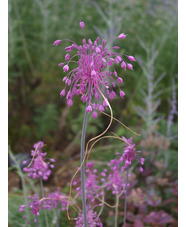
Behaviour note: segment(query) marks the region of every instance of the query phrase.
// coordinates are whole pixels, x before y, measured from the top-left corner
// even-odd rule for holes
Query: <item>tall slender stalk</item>
[[[56,209],[56,226],[59,227],[59,204],[58,202]]]
[[[125,200],[124,207],[124,227],[126,227],[126,217],[127,203],[127,199],[128,185],[128,180],[129,168],[127,168],[127,173],[126,186]]]
[[[41,191],[42,198],[44,198],[44,192],[43,181],[42,177],[40,177],[40,181]],[[45,209],[44,211],[45,215],[45,219],[47,227],[49,227],[47,214]]]
[[[88,113],[85,108],[85,111],[83,125],[82,129],[81,144],[81,150],[80,159],[82,166],[81,167],[81,183],[82,199],[82,206],[84,218],[84,226],[87,227],[88,227],[87,217],[86,202],[85,185],[85,166],[84,162],[82,165],[82,163],[84,159],[85,151],[85,143],[86,127],[87,123]],[[87,108],[87,105],[86,106]]]
[[[35,227],[38,227],[38,218],[39,217],[35,216],[36,222],[35,223]]]
[[[115,222],[114,227],[117,227],[118,215],[118,211],[119,201],[119,197],[116,191],[116,200],[115,213]]]

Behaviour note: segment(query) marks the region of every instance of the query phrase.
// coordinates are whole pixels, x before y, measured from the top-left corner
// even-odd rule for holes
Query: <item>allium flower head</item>
[[[86,172],[85,189],[87,200],[87,201],[91,202],[91,203],[95,201],[96,197],[100,197],[103,196],[104,193],[102,189],[101,185],[99,185],[99,180],[97,174],[96,176],[97,170],[98,169],[93,169],[94,163],[95,162],[90,162],[86,164],[86,168],[87,167],[85,172]],[[80,196],[81,194],[81,187],[76,187],[76,191],[79,191]],[[79,180],[80,183],[80,179],[77,181],[76,181],[72,184],[76,185]]]
[[[115,98],[116,94],[114,90],[116,84],[120,90],[120,95],[123,99],[124,95],[124,91],[121,92],[120,86],[123,82],[122,78],[118,77],[117,73],[113,65],[114,64],[121,64],[121,66],[125,71],[127,66],[131,71],[134,67],[126,61],[125,57],[132,61],[136,60],[133,56],[129,56],[115,52],[120,47],[116,46],[110,49],[107,45],[111,40],[107,42],[103,39],[102,42],[99,37],[93,42],[90,38],[88,41],[84,38],[81,45],[79,45],[74,42],[70,40],[65,39],[65,41],[70,41],[72,46],[68,46],[64,49],[68,52],[65,58],[66,61],[59,64],[59,66],[63,66],[63,71],[65,72],[69,71],[62,81],[66,83],[65,87],[60,94],[62,96],[66,95],[67,103],[69,107],[73,105],[72,99],[76,95],[80,95],[82,101],[88,103],[87,112],[93,112],[92,117],[96,119],[97,115],[96,112],[98,111],[102,112],[107,107],[103,105],[103,101],[107,100],[111,100]],[[124,39],[126,36],[123,32],[115,39]],[[84,22],[80,21],[80,28],[84,31]],[[69,65],[75,64],[75,68],[70,71],[69,70]],[[59,45],[60,41],[62,42],[64,40],[56,40],[53,45]],[[70,55],[70,53],[73,49],[75,53]],[[94,109],[89,107],[94,104]],[[105,98],[101,95],[104,94]]]
[[[46,202],[50,207],[51,208],[55,208],[59,205],[57,204],[61,204],[62,210],[63,211],[67,209],[68,199],[66,195],[66,194],[61,193],[58,187],[57,190],[55,192],[49,193],[47,198]]]
[[[41,141],[40,141],[32,147],[36,148],[34,149],[36,150],[31,150],[31,156],[33,156],[33,158],[31,161],[31,165],[23,168],[23,171],[28,173],[28,177],[30,177],[34,179],[42,177],[44,181],[45,180],[48,180],[49,175],[50,177],[51,172],[50,168],[54,168],[54,165],[50,163],[51,162],[55,162],[55,160],[53,159],[48,159],[50,162],[47,162],[47,157],[46,159],[45,157],[47,153],[46,152],[44,153],[42,152],[42,148],[44,145],[45,144]],[[26,161],[23,161],[23,164],[28,161],[24,160]]]
[[[33,214],[39,216],[39,211],[41,204],[41,203],[38,199],[38,197],[35,193],[33,197],[29,196],[28,198],[32,201],[29,201],[29,206],[31,209]]]
[[[95,209],[90,207],[90,206],[87,206],[87,217],[88,227],[103,227],[103,225],[100,220],[96,212],[92,209]],[[84,224],[84,217],[82,211],[80,211],[78,216],[79,217],[75,218],[76,222],[76,225],[74,226],[78,227],[82,227],[86,226]]]
[[[39,213],[40,209],[49,209],[49,207],[47,204],[46,206],[43,200],[38,200],[38,196],[35,194],[34,193],[33,197],[29,196],[28,197],[30,200],[28,205],[21,205],[19,211],[19,212],[23,212],[25,208],[25,207],[29,207],[31,209],[31,213],[34,214],[35,218],[34,220],[35,224],[37,222],[37,218],[35,217],[39,216]],[[25,219],[25,216],[22,217]],[[29,221],[26,222],[29,223]]]
[[[111,190],[113,195],[117,194],[118,195],[123,192],[126,185],[124,179],[124,178],[121,171],[120,170],[118,161],[115,159],[116,160],[111,160],[109,164],[107,165],[111,167],[111,171],[109,171],[109,174],[107,169],[106,169],[100,174],[104,177],[101,179],[104,183],[105,188],[106,186],[106,190]]]
[[[120,155],[119,153],[119,160],[118,158],[120,165],[122,162],[123,167],[120,169],[122,170],[126,169],[131,165],[134,160],[137,160],[140,164],[139,172],[143,172],[142,164],[143,165],[144,165],[145,159],[141,157],[140,153],[142,152],[140,151],[138,151],[136,152],[135,144],[132,143],[132,136],[130,139],[126,139],[123,135],[122,137],[123,142],[124,141],[126,145],[125,146],[122,154]],[[124,166],[123,164],[124,161]]]
[[[137,160],[139,162],[140,166],[139,171],[142,172],[143,172],[143,168],[142,166],[144,165],[145,159],[140,155],[141,151],[136,151],[136,145],[132,143],[132,137],[128,139],[127,139],[123,136],[122,135],[122,139],[125,143],[125,146],[123,150],[123,153],[116,153],[117,157],[115,159],[111,160],[108,166],[110,166],[113,171],[115,171],[115,174],[118,174],[120,168],[120,172],[122,172],[130,166],[134,160]],[[118,173],[117,172],[118,170]]]

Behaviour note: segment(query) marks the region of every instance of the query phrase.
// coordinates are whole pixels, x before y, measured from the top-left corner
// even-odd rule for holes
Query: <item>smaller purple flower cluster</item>
[[[122,168],[123,170],[128,168],[132,163],[135,159],[136,160],[140,163],[140,166],[139,171],[142,172],[143,172],[142,164],[143,166],[144,164],[145,159],[141,157],[140,152],[141,154],[141,151],[137,151],[138,154],[134,153],[136,152],[135,144],[132,143],[132,136],[131,138],[127,140],[123,135],[122,137],[123,140],[126,144],[125,148],[124,146],[124,151],[119,160],[120,163],[125,162],[124,167]]]
[[[29,207],[31,209],[31,213],[34,214],[35,218],[34,219],[35,224],[37,221],[37,216],[41,215],[40,214],[39,212],[42,208],[43,209],[51,210],[52,208],[56,208],[57,206],[61,204],[61,210],[63,211],[67,209],[68,197],[67,198],[66,194],[60,193],[59,188],[57,190],[53,192],[48,194],[48,197],[44,198],[43,197],[40,201],[38,198],[37,194],[34,194],[33,197],[29,196],[28,197],[30,200],[28,205],[21,205],[19,211],[19,212],[23,212],[25,208],[25,207]],[[23,219],[27,218],[26,217],[24,214]],[[28,225],[30,222],[28,219],[27,221]],[[28,213],[30,213],[29,211]]]
[[[125,146],[123,150],[123,153],[116,153],[116,158],[110,161],[107,165],[110,169],[106,168],[100,173],[99,177],[97,176],[98,172],[97,169],[93,169],[94,163],[95,162],[90,162],[86,164],[86,177],[85,184],[87,201],[92,203],[95,201],[96,197],[99,198],[103,196],[104,192],[103,188],[104,188],[108,191],[111,190],[113,195],[123,193],[129,185],[130,184],[126,185],[124,178],[124,170],[125,170],[130,167],[130,166],[134,160],[137,160],[140,164],[139,170],[142,174],[143,170],[142,166],[144,165],[145,159],[140,155],[141,151],[136,151],[136,145],[132,143],[132,138],[127,139],[123,136],[122,139],[125,143]],[[81,187],[76,185],[80,182],[80,178],[73,183],[74,186],[76,186],[76,191],[78,191],[80,196],[81,194]]]
[[[102,177],[101,180],[104,184],[104,188],[105,187],[107,191],[111,190],[113,195],[118,195],[123,192],[126,185],[125,184],[124,178],[122,173],[119,167],[119,165],[118,160],[111,160],[109,164],[107,165],[111,167],[111,169],[109,172],[108,169],[104,169],[104,170],[101,174]]]
[[[126,146],[124,148],[123,153],[117,153],[115,154],[119,157],[116,159],[115,166],[122,164],[121,165],[121,171],[123,171],[129,167],[135,159],[136,160],[140,163],[140,165],[139,171],[142,172],[143,172],[143,170],[142,166],[144,165],[145,159],[141,157],[140,152],[141,154],[141,151],[136,151],[135,144],[132,143],[132,136],[130,139],[126,139],[123,135],[122,137],[122,140],[125,142]],[[135,153],[137,152],[137,154]],[[113,164],[112,162],[111,164]]]
[[[135,144],[132,143],[132,138],[128,139],[124,138],[123,136],[122,139],[125,143],[126,144],[124,148],[123,153],[116,153],[117,157],[116,158],[112,160],[107,164],[110,168],[109,172],[108,169],[104,169],[100,176],[102,176],[101,180],[104,184],[106,190],[112,190],[112,194],[119,194],[125,191],[126,186],[123,175],[124,170],[128,168],[132,163],[136,159],[140,164],[139,172],[143,172],[143,170],[142,166],[144,163],[145,159],[140,156],[141,151],[137,151],[137,155],[136,152]],[[127,187],[129,186],[128,184]]]
[[[100,184],[101,182],[98,176],[97,177],[98,170],[94,168],[94,162],[88,162],[86,165],[86,171],[85,169],[86,174],[85,185],[85,190],[87,201],[87,216],[88,226],[92,227],[96,227],[97,226],[101,227],[103,226],[94,208],[98,206],[102,206],[102,204],[98,204],[93,207],[94,206],[92,205],[97,203],[97,199],[103,196],[104,195],[104,191],[102,185]],[[73,219],[76,220],[76,227],[83,227],[84,225],[84,216],[82,210],[80,210],[80,211],[77,218]],[[72,185],[76,186],[76,191],[78,191],[78,195],[81,195],[81,187],[77,185],[79,184],[81,180],[79,179],[78,179],[72,183],[74,184]]]
[[[94,208],[96,207],[92,208],[89,206],[87,206],[87,217],[88,227],[103,227],[103,225],[100,220],[100,219],[97,214],[94,210]],[[79,214],[77,218],[75,218],[76,222],[76,225],[74,226],[78,227],[82,227],[86,226],[84,224],[84,219],[83,212],[80,210]],[[102,204],[101,204],[97,206],[102,206]]]
[[[98,172],[97,169],[93,169],[94,163],[95,162],[88,162],[86,165],[86,171],[85,169],[86,175],[85,186],[85,190],[88,204],[89,203],[93,203],[95,201],[96,197],[99,197],[104,195],[104,192],[101,185],[100,184],[98,176],[95,174]],[[77,186],[79,187],[76,187],[76,191],[78,191],[80,196],[81,194],[81,187]],[[73,185],[77,185],[78,182],[80,182],[80,179],[76,180],[78,181],[74,181]]]
[[[36,150],[31,150],[31,155],[33,158],[33,160],[31,160],[31,164],[30,167],[25,167],[24,166],[23,171],[28,173],[28,177],[30,177],[34,179],[42,177],[44,181],[48,180],[49,175],[50,177],[51,172],[50,168],[53,169],[54,167],[54,165],[50,163],[51,162],[55,162],[55,160],[51,158],[46,158],[45,157],[47,153],[45,152],[44,154],[42,151],[43,145],[44,147],[44,142],[40,141],[38,143],[34,144],[33,148]],[[27,162],[27,160],[23,161],[23,164],[26,164]],[[45,161],[48,159],[50,162],[47,162]]]
[[[50,207],[51,208],[57,208],[58,205],[61,204],[61,210],[64,211],[67,209],[68,199],[66,195],[66,194],[61,193],[58,187],[57,190],[51,193],[49,193],[47,198],[46,202]]]
[[[19,212],[23,212],[26,206],[27,208],[27,206],[31,209],[32,215],[33,213],[35,217],[34,220],[35,224],[37,221],[37,216],[39,216],[39,213],[40,209],[49,209],[50,207],[42,200],[38,200],[38,196],[35,194],[34,193],[33,197],[29,196],[28,197],[30,200],[28,205],[21,205],[19,211]],[[27,221],[28,225],[30,222],[28,219]],[[24,220],[26,216],[23,216],[23,218]]]

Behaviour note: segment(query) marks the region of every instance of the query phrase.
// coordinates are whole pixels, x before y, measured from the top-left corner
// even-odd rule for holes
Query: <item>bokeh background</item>
[[[82,31],[79,27],[79,22],[84,20],[86,36],[94,40],[98,36],[108,40],[123,32],[127,34],[127,38],[119,42],[122,51],[127,54],[135,56],[134,70],[125,72],[119,67],[115,69],[125,82],[122,88],[126,94],[125,99],[117,98],[111,104],[115,117],[132,129],[141,134],[140,138],[136,136],[115,121],[110,130],[120,136],[132,137],[135,143],[141,149],[146,160],[143,175],[139,175],[135,166],[131,180],[133,186],[130,190],[128,210],[129,217],[127,226],[177,226],[177,85],[177,47],[177,0],[171,0],[84,0],[80,1],[74,0],[30,0],[26,1],[16,0],[9,0],[9,25],[8,29],[9,35],[9,101],[9,226],[25,226],[22,216],[19,212],[19,207],[24,201],[22,179],[25,181],[27,193],[31,193],[37,189],[37,181],[29,181],[21,171],[21,160],[30,155],[30,151],[34,143],[40,140],[44,141],[46,145],[45,149],[49,156],[57,160],[51,178],[44,185],[46,193],[58,187],[68,194],[69,187],[68,183],[79,163],[79,154],[81,130],[85,105],[77,97],[73,106],[69,109],[64,98],[59,95],[64,85],[62,81],[64,74],[58,64],[64,59],[65,53],[63,44],[57,47],[53,45],[54,40],[68,38],[78,43],[82,42]],[[122,146],[112,140],[101,141],[95,148],[90,158],[92,160],[96,160],[97,165],[106,163],[113,158],[116,151],[122,150]],[[87,140],[102,132],[108,124],[109,118],[101,114],[96,120],[89,118],[87,130]],[[104,226],[113,226],[113,214],[106,210],[103,220]],[[74,226],[74,223],[68,223],[63,213],[62,226]]]

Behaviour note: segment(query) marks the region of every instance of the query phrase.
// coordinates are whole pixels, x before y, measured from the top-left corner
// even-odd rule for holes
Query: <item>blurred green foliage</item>
[[[36,110],[36,114],[33,119],[34,123],[36,123],[37,126],[36,135],[37,138],[42,138],[50,134],[50,131],[55,131],[55,130],[57,126],[57,118],[58,114],[56,106],[54,103],[51,103],[47,105],[42,107],[38,107]]]

